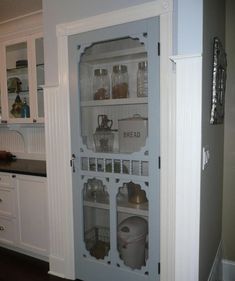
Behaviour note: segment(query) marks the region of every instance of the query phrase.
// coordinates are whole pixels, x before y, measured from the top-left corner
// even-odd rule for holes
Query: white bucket
[[[133,216],[124,220],[124,221],[119,224],[118,229],[118,246],[121,258],[124,262],[124,264],[134,269],[140,269],[145,263],[145,249],[146,237],[148,229],[148,224],[146,220],[142,218],[137,216]]]

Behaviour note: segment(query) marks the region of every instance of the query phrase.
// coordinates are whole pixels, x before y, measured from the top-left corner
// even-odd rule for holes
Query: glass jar
[[[97,127],[95,132],[93,135],[94,142],[95,146],[95,151],[98,152],[112,152],[113,150],[114,139],[114,135],[111,128],[113,124],[113,121],[109,119],[108,119],[107,115],[98,115],[97,119],[98,123],[98,127]]]
[[[123,65],[115,65],[114,67],[113,65],[112,82],[112,98],[114,99],[123,98],[127,98],[129,94],[128,91],[128,77],[127,66]]]
[[[95,69],[94,72],[93,82],[93,86],[94,100],[100,100],[109,99],[110,97],[110,83],[107,69]]]
[[[30,109],[28,104],[27,103],[26,98],[24,98],[23,104],[21,108],[21,118],[29,118],[30,116]]]
[[[143,61],[138,63],[137,80],[137,97],[147,97],[148,95],[148,66],[147,61]]]

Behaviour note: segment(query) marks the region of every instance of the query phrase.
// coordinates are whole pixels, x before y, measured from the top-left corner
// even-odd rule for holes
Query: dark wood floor
[[[69,280],[50,275],[47,273],[49,269],[49,263],[23,255],[17,253],[0,247],[0,281],[62,281]]]

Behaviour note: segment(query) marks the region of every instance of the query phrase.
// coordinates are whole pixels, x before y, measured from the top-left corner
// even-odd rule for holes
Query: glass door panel
[[[44,95],[42,85],[44,85],[45,81],[44,76],[44,53],[43,42],[43,38],[38,38],[35,40],[36,56],[36,68],[37,88],[37,105],[38,117],[44,118]]]
[[[8,109],[10,118],[29,118],[30,116],[29,102],[30,96],[29,97],[28,74],[28,69],[27,46],[27,42],[22,42],[17,44],[6,46],[6,56],[7,78],[8,102]]]

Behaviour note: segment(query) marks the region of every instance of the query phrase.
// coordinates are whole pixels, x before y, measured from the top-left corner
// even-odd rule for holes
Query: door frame
[[[58,68],[59,82],[58,87],[54,86],[45,87],[46,135],[51,137],[47,137],[47,152],[48,184],[50,186],[49,197],[49,218],[52,225],[50,229],[50,236],[53,241],[50,245],[50,273],[67,278],[72,279],[76,278],[75,267],[74,234],[73,211],[73,198],[72,171],[70,164],[72,152],[70,139],[71,135],[70,126],[69,70],[68,47],[68,36],[89,31],[158,16],[160,17],[160,42],[161,46],[160,65],[160,109],[161,151],[160,192],[160,250],[161,270],[160,281],[173,281],[175,277],[175,162],[176,141],[175,130],[176,125],[175,122],[176,106],[174,90],[174,77],[173,64],[170,58],[172,55],[172,40],[173,36],[172,25],[173,0],[159,0],[94,16],[71,22],[57,25],[58,57]],[[55,151],[48,149],[54,145],[53,139],[60,137],[60,143],[58,149],[61,153],[55,156]],[[57,107],[58,114],[54,115],[50,113],[50,109]],[[59,150],[63,146],[63,151]],[[55,172],[58,168],[60,172]],[[55,137],[52,136],[54,131]]]

